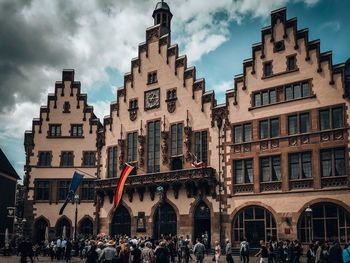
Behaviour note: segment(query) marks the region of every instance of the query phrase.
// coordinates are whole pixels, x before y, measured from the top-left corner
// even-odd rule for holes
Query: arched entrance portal
[[[202,201],[200,201],[196,207],[194,215],[194,237],[196,238],[200,238],[202,241],[206,246],[206,247],[210,247],[211,233],[210,229],[211,229],[210,215],[210,211],[208,206]]]
[[[42,218],[39,218],[35,223],[34,228],[35,238],[34,236],[35,242],[45,241],[45,235],[46,227],[48,227],[48,224],[46,220]]]
[[[127,209],[122,205],[120,205],[116,210],[113,216],[111,226],[111,230],[110,232],[112,236],[117,235],[125,235],[130,236],[131,232],[131,217]]]
[[[233,237],[234,241],[242,241],[245,236],[252,247],[258,247],[260,240],[268,241],[273,239],[277,239],[276,221],[271,213],[266,209],[262,207],[258,206],[249,206],[240,210],[236,215],[233,221]]]
[[[84,237],[88,237],[92,235],[93,235],[93,222],[88,218],[83,218],[80,223],[79,226],[79,234],[86,236]]]
[[[177,233],[177,220],[176,213],[172,206],[167,203],[163,203],[158,206],[158,207],[154,215],[154,238],[159,239],[161,234],[165,235],[169,235],[170,234],[174,237]]]
[[[70,238],[71,236],[71,225],[68,219],[63,217],[58,220],[56,224],[56,236],[58,237],[62,237],[63,235],[63,231],[65,225],[66,228],[66,232],[65,234],[66,238]]]
[[[318,203],[311,205],[312,213],[309,219],[305,211],[299,219],[298,228],[299,240],[303,242],[309,242],[311,236],[311,240],[338,240],[342,243],[350,242],[350,214],[342,207],[332,203],[327,202],[323,203]],[[311,235],[308,233],[311,228]]]

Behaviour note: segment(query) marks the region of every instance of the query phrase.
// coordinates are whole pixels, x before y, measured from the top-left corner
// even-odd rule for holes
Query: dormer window
[[[293,56],[287,57],[287,68],[288,66],[287,70],[290,71],[294,70],[296,67],[296,63],[295,65],[296,58],[294,54]]]
[[[152,73],[148,73],[148,83],[146,84],[152,84],[157,82],[157,72],[150,72]]]
[[[264,65],[264,76],[267,77],[271,75],[272,75],[272,63],[270,62],[266,62]]]

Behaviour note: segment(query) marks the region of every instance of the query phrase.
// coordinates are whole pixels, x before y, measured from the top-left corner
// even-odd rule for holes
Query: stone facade
[[[93,224],[94,233],[102,232],[116,234],[158,236],[160,232],[196,237],[207,231],[212,243],[220,238],[220,221],[222,228],[222,236],[231,239],[236,245],[245,236],[253,243],[260,239],[282,238],[308,240],[310,224],[303,211],[309,206],[316,212],[310,219],[313,228],[323,225],[323,231],[312,233],[312,238],[339,238],[342,242],[349,241],[350,217],[348,130],[349,63],[332,65],[332,52],[320,53],[320,42],[308,40],[308,29],[298,30],[296,18],[288,20],[285,8],[271,12],[271,25],[262,29],[262,42],[252,45],[252,58],[243,61],[243,73],[235,76],[234,88],[227,91],[225,104],[217,105],[214,92],[205,90],[205,80],[196,78],[196,67],[187,67],[187,56],[179,56],[178,45],[172,45],[170,39],[170,26],[172,15],[167,3],[159,2],[153,14],[154,25],[146,30],[146,41],[140,44],[138,57],[131,60],[131,71],[124,75],[124,84],[117,92],[117,101],[110,103],[110,116],[105,116],[101,125],[86,101],[86,95],[80,93],[80,83],[74,80],[74,70],[64,70],[62,82],[56,82],[55,94],[48,95],[48,106],[40,108],[40,119],[33,119],[33,130],[24,134],[27,158],[25,183],[28,195],[26,212],[34,227],[49,225],[52,235],[61,235],[58,211],[63,201],[58,197],[63,190],[59,188],[62,180],[71,178],[74,170],[79,169],[96,176],[93,198],[79,203],[78,232],[88,234],[88,219]],[[126,162],[135,166],[135,172],[127,179],[121,204],[113,214],[113,201],[119,175]],[[68,205],[65,214],[67,225],[71,230],[74,219],[74,205]],[[66,152],[73,152],[74,163],[65,166],[62,155]],[[41,152],[49,153],[50,164],[39,165]],[[206,164],[207,168],[192,168],[195,156]],[[43,196],[42,181],[48,181],[51,190],[48,196]],[[73,125],[82,125],[82,134],[72,135]],[[53,124],[61,124],[60,134],[49,134],[57,131]],[[163,187],[163,195],[157,195],[158,186]],[[324,209],[337,211],[331,215],[325,214]],[[80,194],[90,192],[81,185]],[[335,222],[340,223],[336,230],[330,226]],[[217,125],[221,120],[222,126],[220,133]],[[347,214],[349,219],[342,219],[342,214]],[[324,215],[315,214],[322,210]]]

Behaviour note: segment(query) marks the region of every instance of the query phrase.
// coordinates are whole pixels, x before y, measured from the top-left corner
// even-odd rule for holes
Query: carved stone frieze
[[[215,121],[217,121],[220,117],[222,120],[225,128],[228,124],[229,126],[228,111],[228,110],[226,106],[223,107],[221,107],[213,108],[212,113],[212,117],[211,126],[214,127],[215,125]]]
[[[347,176],[337,177],[333,176],[333,177],[326,178],[322,178],[321,181],[321,187],[323,188],[328,187],[332,187],[347,186],[348,184],[348,178]]]
[[[298,142],[297,137],[292,137],[290,138],[289,139],[289,146],[297,146],[298,144]]]
[[[282,182],[280,181],[276,182],[267,182],[261,183],[261,191],[274,191],[281,190],[282,186]]]
[[[300,137],[301,144],[309,144],[310,143],[310,139],[308,135],[305,135]]]
[[[168,144],[169,132],[167,131],[162,131],[161,133],[162,141],[163,139],[161,148],[162,152],[162,163],[165,165],[169,163],[168,148],[169,148]]]
[[[271,148],[278,148],[279,146],[279,140],[271,140]]]
[[[308,179],[310,180],[300,180],[290,181],[290,189],[305,189],[312,188],[313,186],[313,179]]]
[[[343,131],[341,130],[339,131],[334,131],[334,140],[343,140],[344,138]]]
[[[177,99],[168,99],[167,101],[166,99],[167,105],[167,109],[169,113],[173,113],[176,109],[176,103]]]
[[[267,150],[268,148],[268,142],[266,141],[262,141],[264,142],[260,142],[260,150]]]
[[[237,193],[242,193],[253,192],[254,190],[254,185],[252,184],[243,184],[241,185],[234,185],[234,192]]]
[[[323,133],[322,134],[321,132],[320,137],[321,142],[326,142],[330,140],[330,134],[327,132]]]
[[[139,145],[138,149],[139,157],[139,167],[143,167],[144,165],[144,155],[145,149],[144,151],[145,136],[141,135],[139,135],[138,138]]]
[[[186,126],[185,125],[184,131],[186,136],[185,140],[186,152],[185,157],[185,161],[188,162],[192,160],[191,150],[192,140],[192,127]]]
[[[137,118],[137,109],[130,109],[129,112],[129,117],[131,121],[135,121]]]
[[[250,152],[251,150],[251,144],[249,143],[250,144],[246,144],[242,147],[244,148],[244,152]]]

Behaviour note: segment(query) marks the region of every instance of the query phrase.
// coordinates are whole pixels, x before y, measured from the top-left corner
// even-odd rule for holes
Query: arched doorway
[[[169,235],[170,234],[174,237],[177,233],[177,220],[176,213],[172,206],[170,204],[166,203],[161,203],[158,207],[154,215],[154,238],[159,239],[161,234],[165,235]]]
[[[277,239],[276,221],[271,213],[266,209],[262,207],[258,206],[249,206],[240,210],[236,215],[233,221],[233,237],[234,241],[242,241],[246,237],[251,247],[259,247],[259,241],[262,240],[268,241],[273,239]]]
[[[68,219],[64,217],[58,220],[56,224],[56,236],[58,237],[62,237],[63,235],[63,231],[65,225],[66,228],[66,238],[70,238],[71,236],[71,225]]]
[[[84,237],[88,237],[92,235],[93,235],[93,223],[90,218],[85,217],[85,218],[82,219],[79,225],[79,234],[86,236]]]
[[[125,235],[130,236],[131,232],[131,218],[129,213],[127,209],[122,205],[120,205],[116,210],[113,216],[111,226],[111,230],[110,232],[112,236],[117,235]]]
[[[36,242],[44,241],[45,239],[46,226],[47,228],[48,226],[48,225],[47,221],[43,218],[40,218],[35,222],[34,227],[35,238],[34,236],[35,243]]]
[[[211,233],[210,229],[211,229],[210,215],[210,211],[208,206],[202,201],[200,201],[197,205],[194,214],[194,237],[196,238],[200,238],[203,243],[208,247],[210,247]],[[208,241],[204,240],[203,239],[204,236],[207,240]]]
[[[338,240],[342,243],[350,242],[350,213],[346,211],[343,207],[332,203],[326,202],[321,203],[317,203],[310,206],[312,210],[312,214],[310,220],[305,212],[303,212],[299,219],[298,226],[298,230],[299,240],[303,242],[309,242],[309,238],[310,222],[311,224],[311,240]]]

